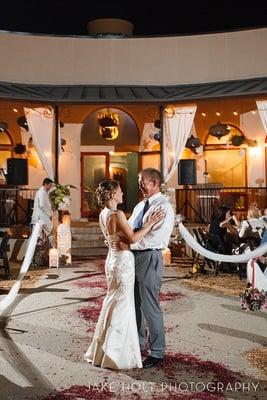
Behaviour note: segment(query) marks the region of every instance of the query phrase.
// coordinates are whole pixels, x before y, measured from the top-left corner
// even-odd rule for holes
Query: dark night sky
[[[87,35],[86,25],[88,21],[97,18],[120,18],[127,19],[134,23],[134,34],[139,36],[150,35],[167,35],[214,32],[267,26],[267,1],[251,1],[247,4],[248,0],[239,1],[217,0],[209,1],[205,0],[193,2],[186,0],[166,1],[158,0],[154,2],[139,1],[129,1],[73,0],[36,1],[30,0],[19,1],[17,0],[1,1],[0,16],[0,30],[37,33],[44,33],[60,35]]]

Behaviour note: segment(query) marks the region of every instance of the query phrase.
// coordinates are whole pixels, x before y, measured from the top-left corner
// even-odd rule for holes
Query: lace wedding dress
[[[112,212],[117,212],[106,208],[100,213],[100,225],[103,233],[109,244],[109,250],[105,264],[105,270],[108,287],[107,293],[103,303],[101,312],[96,327],[92,342],[85,355],[85,359],[93,364],[104,368],[119,369],[142,368],[142,364],[139,343],[136,321],[134,297],[134,290],[135,272],[134,257],[131,251],[118,251],[112,248],[112,243],[118,240],[117,235],[109,235],[107,231],[107,221]]]

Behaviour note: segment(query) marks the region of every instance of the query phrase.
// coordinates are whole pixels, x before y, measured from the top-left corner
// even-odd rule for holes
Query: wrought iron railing
[[[251,203],[255,202],[260,209],[267,207],[267,187],[227,187],[223,188],[215,185],[211,186],[199,185],[190,188],[176,189],[176,212],[184,214],[189,222],[204,223],[209,223],[213,214],[220,205],[224,204],[230,207],[237,215],[241,219],[247,218],[246,217],[248,207]],[[23,224],[30,225],[34,199],[37,189],[7,188],[0,188],[0,226],[9,226],[17,224]]]
[[[176,211],[185,215],[186,219],[191,222],[196,222],[209,223],[213,214],[215,213],[219,205],[225,205],[231,208],[237,215],[241,219],[245,219],[249,205],[252,203],[256,203],[258,208],[262,209],[267,207],[267,187],[220,187],[213,185],[216,187],[203,187],[206,185],[197,185],[195,187],[180,189],[176,189]]]
[[[31,221],[31,217],[33,209],[33,205],[35,194],[37,189],[8,188],[7,188],[0,188],[0,226],[9,226],[19,224],[24,224],[29,225]]]

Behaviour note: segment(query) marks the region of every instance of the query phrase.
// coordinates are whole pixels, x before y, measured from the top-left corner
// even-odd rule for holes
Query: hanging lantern
[[[209,133],[210,135],[218,138],[219,139],[223,136],[227,135],[230,131],[231,127],[226,124],[222,124],[219,120],[217,123],[218,124],[212,125],[209,129]]]
[[[199,138],[195,137],[192,134],[188,139],[185,147],[188,148],[196,154],[201,154],[203,151],[203,146]]]
[[[231,138],[231,144],[235,146],[239,146],[245,142],[245,137],[242,135],[233,135]]]
[[[7,131],[8,127],[8,124],[6,122],[2,121],[0,121],[0,132],[2,132]]]
[[[17,118],[17,123],[20,127],[26,131],[29,131],[29,129],[27,121],[25,116],[21,116]]]
[[[25,153],[27,149],[26,147],[27,146],[21,143],[17,143],[14,148],[14,152],[17,154],[21,154]]]
[[[98,114],[99,135],[100,134],[104,139],[109,140],[114,140],[118,137],[119,133],[119,118],[118,114],[114,113],[106,112],[102,112]]]

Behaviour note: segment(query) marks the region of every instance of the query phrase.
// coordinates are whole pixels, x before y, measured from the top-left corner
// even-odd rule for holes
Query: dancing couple
[[[109,247],[109,251],[105,263],[105,270],[108,288],[96,327],[92,342],[85,355],[85,359],[95,365],[103,368],[118,369],[145,368],[152,367],[164,359],[165,347],[165,338],[163,317],[159,302],[159,297],[162,281],[163,262],[162,251],[168,245],[174,222],[174,212],[170,203],[160,192],[161,176],[159,170],[148,168],[140,172],[138,177],[139,187],[145,199],[137,204],[128,222],[125,215],[117,206],[122,203],[123,194],[119,182],[112,180],[101,181],[96,191],[98,202],[103,209],[99,217],[100,226]],[[142,362],[141,355],[145,349],[146,338],[146,326],[148,331],[148,340],[150,352],[149,356]]]

